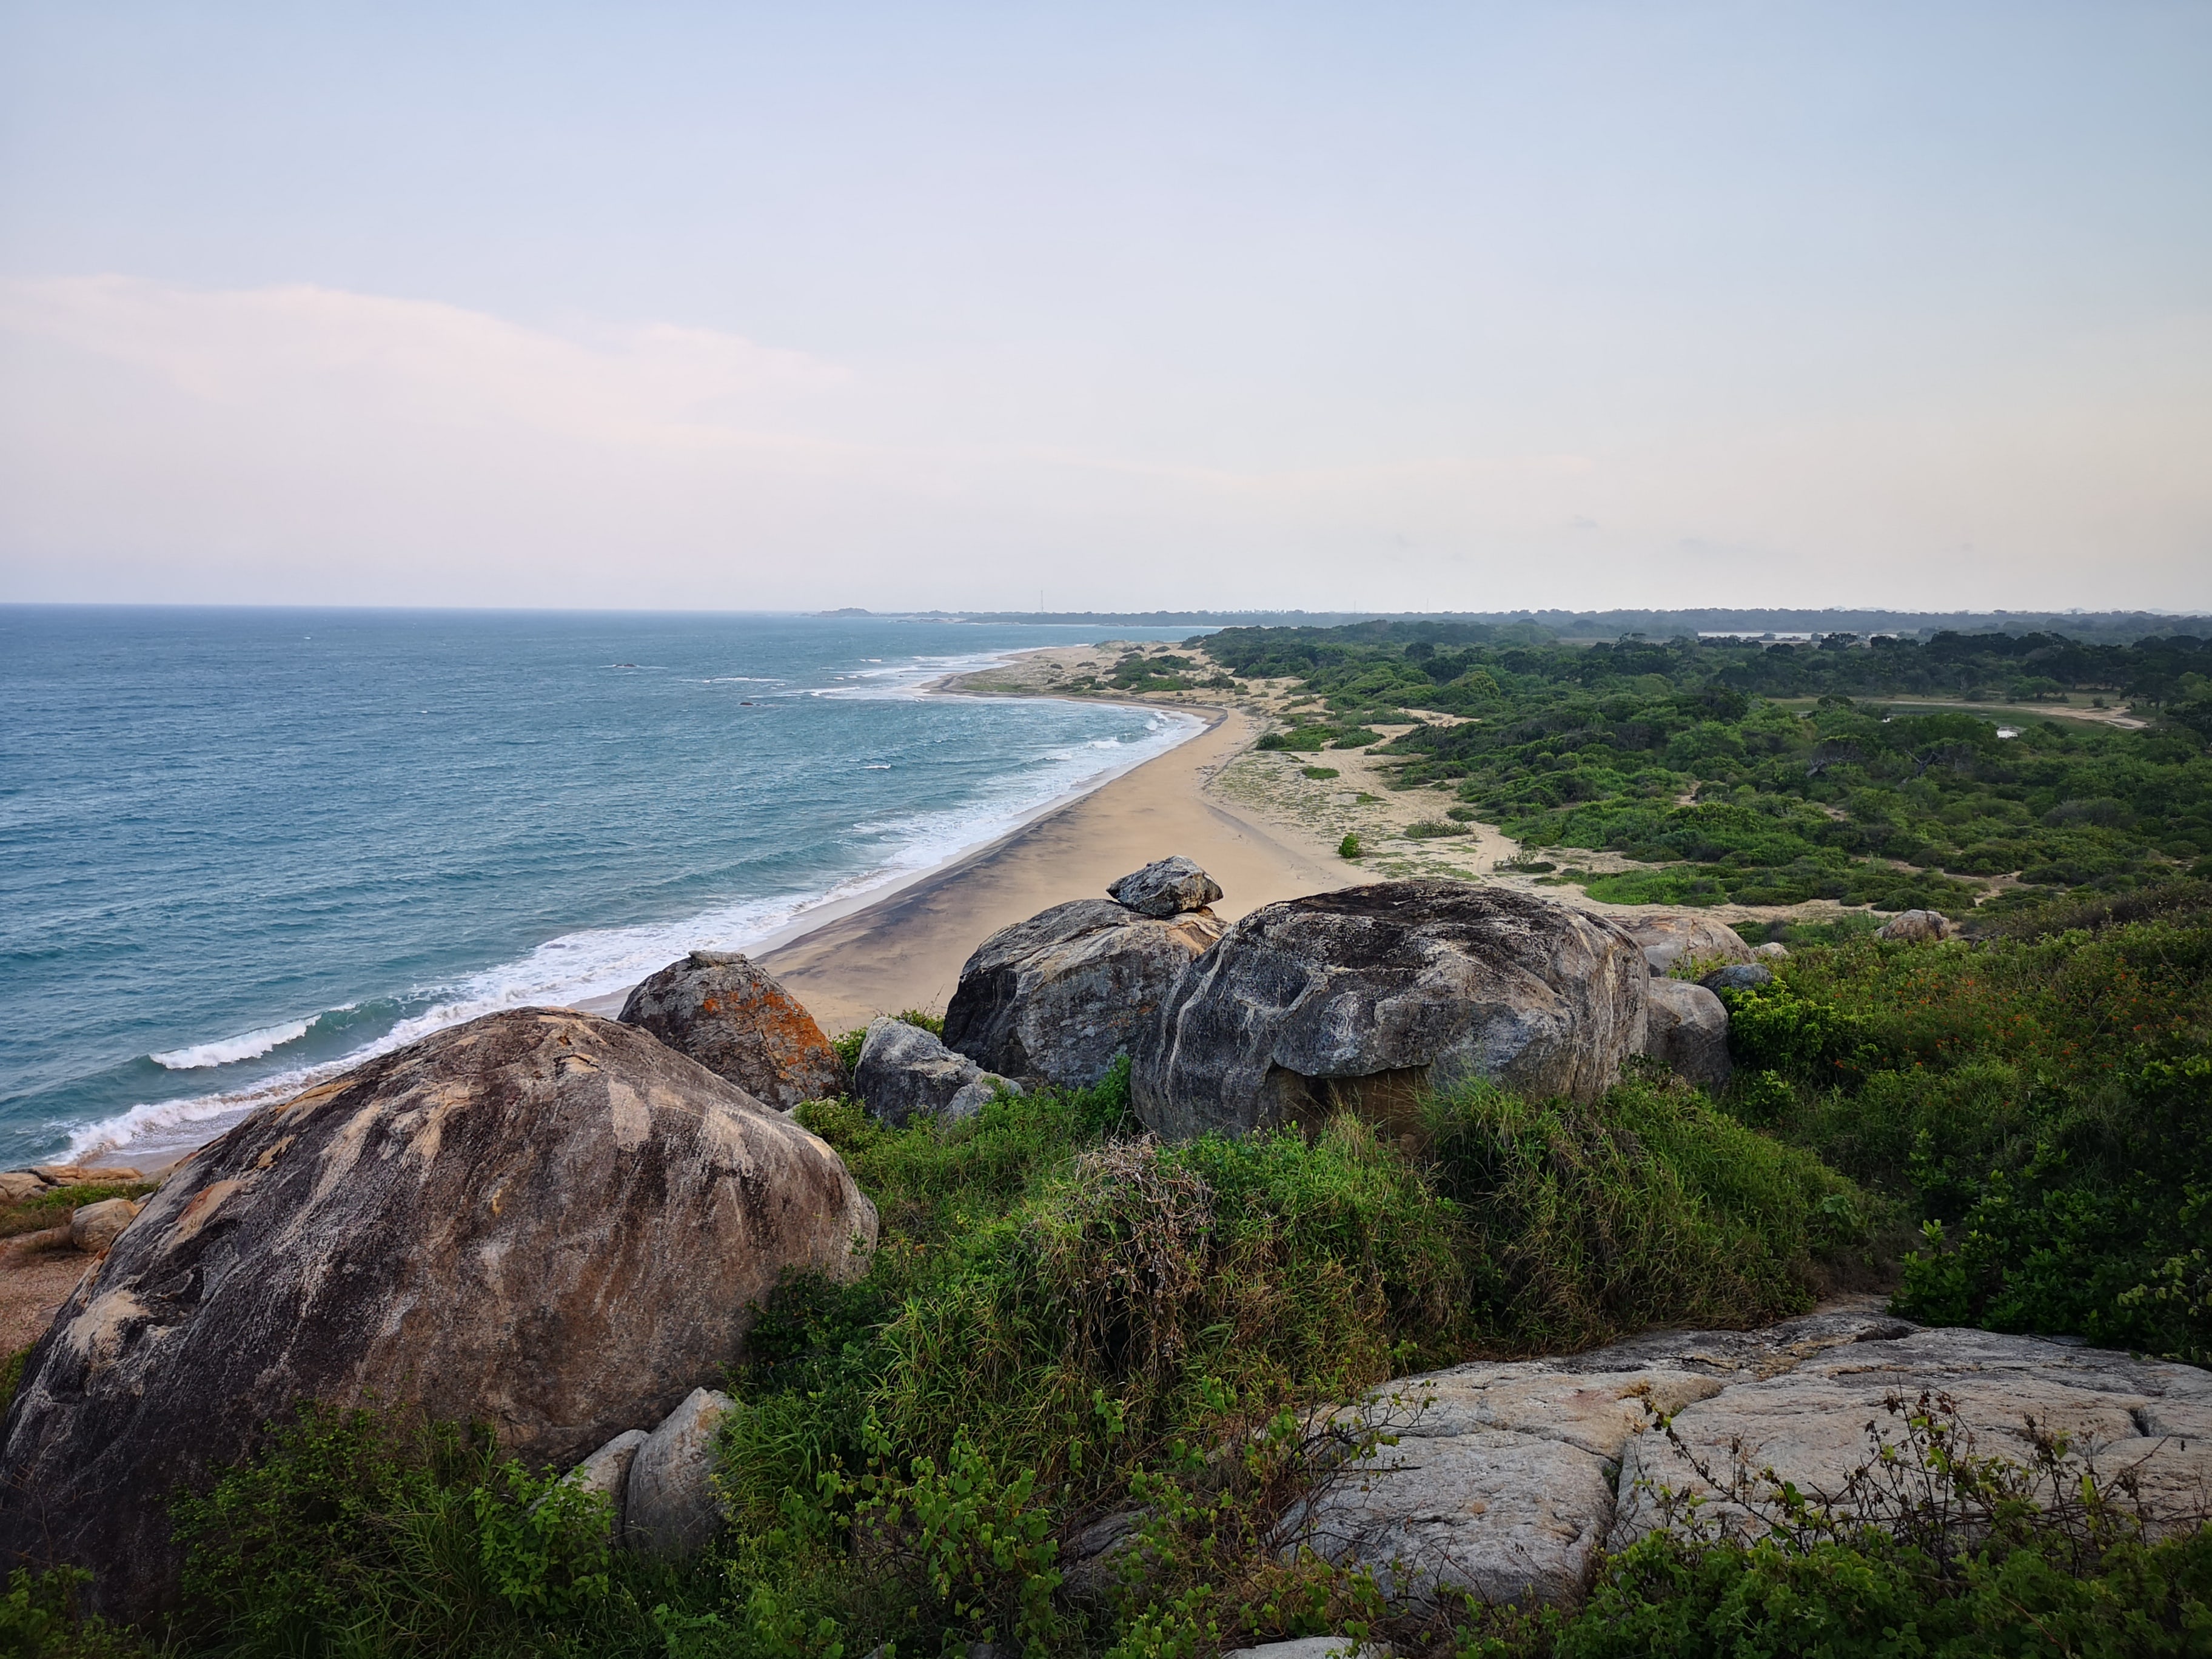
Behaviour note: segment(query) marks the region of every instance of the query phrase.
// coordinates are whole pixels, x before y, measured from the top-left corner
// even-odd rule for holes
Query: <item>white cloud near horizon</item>
[[[1580,445],[1475,449],[1449,416],[1343,441],[1346,457],[1316,459],[1329,436],[1205,386],[1042,362],[829,361],[719,331],[664,324],[543,328],[447,304],[299,284],[211,290],[109,275],[0,282],[0,599],[744,607],[1241,605],[1476,608],[1528,605],[1854,604],[2212,605],[2212,487],[2195,365],[2212,360],[2212,314],[2078,343],[2057,397],[2025,365],[2014,380],[1917,387],[1908,413],[1879,394],[1782,418],[1716,397],[1674,418],[1595,413],[1547,425]],[[1184,392],[1219,405],[1235,459],[1163,453],[1148,411]]]

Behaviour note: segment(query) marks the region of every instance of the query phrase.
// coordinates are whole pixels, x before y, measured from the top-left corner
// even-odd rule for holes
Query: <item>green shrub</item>
[[[1363,855],[1364,849],[1361,839],[1356,832],[1347,832],[1340,842],[1337,850],[1340,857],[1348,860],[1356,860]]]
[[[1468,836],[1473,832],[1463,823],[1430,821],[1417,821],[1407,826],[1403,834],[1409,838],[1422,839]]]
[[[1316,780],[1328,780],[1339,777],[1341,772],[1337,769],[1317,765],[1309,765],[1301,769],[1303,775],[1308,778]]]

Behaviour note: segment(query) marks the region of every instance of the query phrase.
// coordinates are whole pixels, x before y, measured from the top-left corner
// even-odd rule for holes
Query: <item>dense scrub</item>
[[[2098,923],[2099,913],[2060,913],[2039,928],[2028,919],[1978,944],[1913,949],[1863,939],[1794,957],[1769,991],[1729,994],[1740,1076],[1732,1109],[1905,1206],[1923,1231],[1921,1246],[1906,1261],[1899,1310],[1934,1323],[1976,1323],[2002,1330],[2078,1334],[2101,1344],[2212,1364],[2212,888],[2194,883],[2143,897],[2148,920]]]
[[[1866,1203],[1853,1184],[1661,1075],[1639,1072],[1594,1108],[1468,1088],[1431,1104],[1421,1146],[1387,1142],[1348,1117],[1322,1130],[1162,1146],[1136,1130],[1121,1071],[1092,1091],[1000,1097],[966,1125],[885,1129],[848,1102],[804,1109],[880,1205],[883,1239],[871,1273],[856,1285],[790,1284],[756,1328],[723,1448],[733,1526],[714,1558],[679,1572],[606,1550],[592,1505],[562,1498],[466,1431],[374,1412],[308,1412],[257,1462],[175,1511],[193,1551],[185,1646],[234,1653],[608,1652],[854,1656],[893,1638],[910,1654],[986,1635],[1033,1652],[1204,1653],[1238,1638],[1327,1630],[1384,1613],[1371,1583],[1260,1548],[1274,1519],[1324,1464],[1305,1409],[1396,1373],[1468,1357],[1578,1346],[1656,1322],[1747,1325],[1804,1309],[1818,1286],[1861,1270],[1869,1239]],[[1155,1516],[1140,1574],[1074,1596],[1060,1585],[1060,1541],[1089,1519],[1138,1501]]]
[[[1228,629],[1206,640],[1208,652],[1241,674],[1297,675],[1311,701],[1267,745],[1297,751],[1376,743],[1365,724],[1419,708],[1458,716],[1461,724],[1421,726],[1378,751],[1401,762],[1404,784],[1441,786],[1533,848],[1610,850],[1650,866],[1589,881],[1591,896],[1617,902],[1789,904],[1816,897],[1892,910],[1917,906],[1964,913],[1998,876],[2034,890],[1996,902],[2041,902],[2055,890],[2124,891],[2212,859],[2212,653],[2192,638],[2091,648],[2044,636],[1953,636],[1843,648],[1685,641],[1574,647],[1452,639],[1489,630],[1439,624],[1370,624],[1338,629]],[[1887,699],[1918,693],[2034,698],[2107,690],[2160,715],[2151,729],[2128,732],[2085,721],[1889,708]]]

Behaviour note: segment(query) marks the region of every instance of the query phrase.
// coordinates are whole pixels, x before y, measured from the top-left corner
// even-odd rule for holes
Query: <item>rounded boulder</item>
[[[1113,900],[1081,900],[1059,905],[990,936],[968,959],[946,1011],[944,1042],[988,1070],[1028,1081],[1079,1087],[1097,1081],[1123,1051],[1133,1049],[1139,1028],[1157,1018],[1184,969],[1221,938],[1221,924],[1204,910],[1146,915]]]
[[[635,1424],[656,1422],[740,1352],[755,1308],[793,1270],[849,1279],[865,1267],[878,1219],[835,1152],[796,1123],[635,1028],[566,1010],[523,1008],[446,1030],[252,1115],[180,1165],[62,1309],[28,1360],[0,1446],[0,1560],[89,1567],[100,1610],[136,1619],[172,1603],[178,1564],[164,1501],[176,1486],[202,1486],[301,1398],[347,1405],[374,1397],[443,1419],[487,1423],[504,1449],[538,1466],[567,1466]]]
[[[1383,1124],[1408,1127],[1419,1092],[1486,1077],[1530,1094],[1594,1098],[1616,1082],[1622,1062],[1645,1048],[1648,969],[1638,945],[1618,924],[1528,894],[1440,879],[1377,883],[1267,905],[1244,916],[1181,976],[1160,1018],[1146,1027],[1133,1066],[1133,1105],[1147,1126],[1169,1139],[1311,1121],[1346,1108]]]
[[[803,1101],[835,1097],[844,1085],[843,1068],[818,1023],[775,980],[740,953],[700,951],[660,970],[634,988],[622,1007],[620,1022],[642,1030],[772,1107],[787,1110]]]

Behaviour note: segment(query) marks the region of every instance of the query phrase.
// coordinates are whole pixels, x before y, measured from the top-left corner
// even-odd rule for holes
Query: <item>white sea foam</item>
[[[535,1005],[567,1006],[622,991],[670,961],[696,949],[742,950],[803,930],[887,888],[901,885],[955,860],[1197,734],[1204,723],[1194,715],[1155,708],[1139,733],[1048,753],[1048,765],[1006,777],[981,799],[960,808],[890,818],[854,826],[892,842],[872,866],[818,891],[739,901],[666,923],[578,931],[548,940],[525,957],[440,987],[419,988],[401,1000],[417,1010],[377,1039],[332,1060],[292,1068],[236,1088],[139,1105],[70,1133],[68,1160],[116,1152],[144,1164],[187,1151],[260,1106],[282,1099],[439,1030],[501,1010]],[[934,678],[1004,659],[998,653],[887,665],[873,684],[811,695],[908,696]],[[164,1063],[214,1066],[258,1056],[305,1033],[313,1020],[155,1056]]]
[[[154,1054],[149,1057],[158,1065],[170,1070],[191,1070],[216,1066],[260,1056],[305,1036],[313,1021],[304,1019],[265,1028],[224,1040]]]

